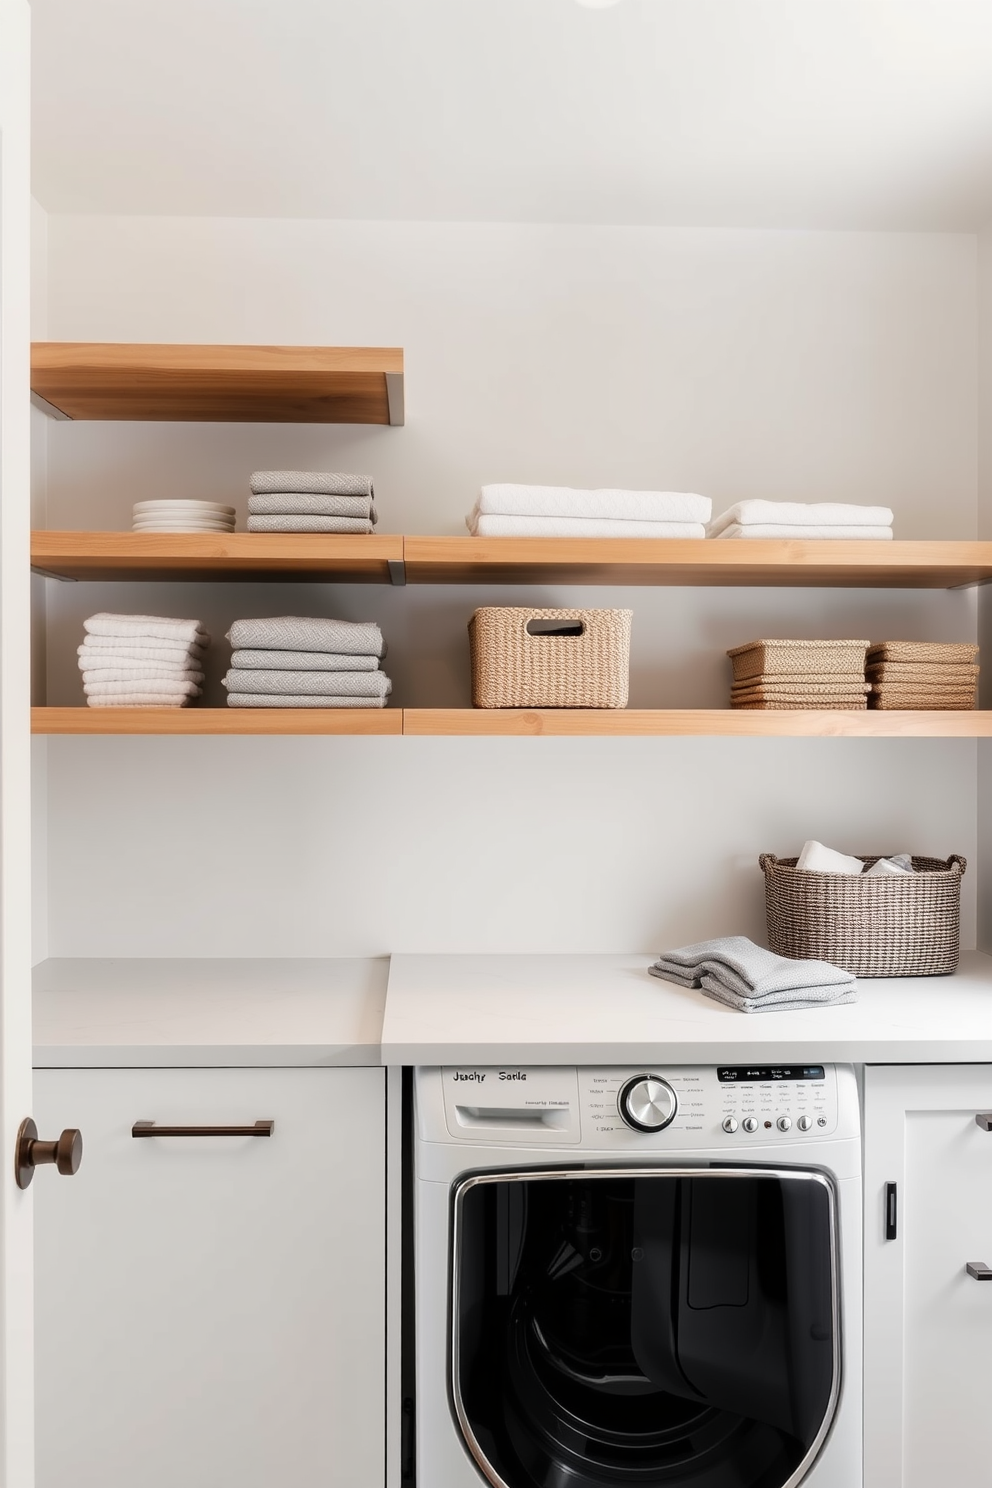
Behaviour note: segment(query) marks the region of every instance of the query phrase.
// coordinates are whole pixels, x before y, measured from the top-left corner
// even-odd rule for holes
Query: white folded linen
[[[628,490],[612,488],[576,489],[565,487],[498,483],[483,486],[471,516],[500,515],[674,522],[681,523],[707,523],[712,513],[711,499],[692,493]]]
[[[859,858],[843,854],[827,847],[815,840],[805,842],[796,864],[797,870],[820,872],[827,872],[857,875],[863,873],[865,865]]]
[[[323,494],[373,498],[373,480],[366,475],[342,473],[282,470],[278,471],[255,471],[250,478],[250,489],[253,495],[284,493]]]
[[[835,526],[861,526],[880,527],[893,525],[893,513],[891,508],[844,503],[801,503],[773,501],[756,499],[737,503],[709,523],[708,536],[716,536],[725,526],[737,525]]]
[[[502,515],[479,515],[474,520],[466,517],[466,524],[473,535],[537,537],[546,536],[604,538],[610,537],[676,539],[702,539],[706,536],[704,524],[626,520]]]
[[[116,664],[120,661],[127,661],[174,664],[201,664],[205,647],[192,643],[173,643],[153,640],[142,644],[135,644],[133,640],[122,640],[112,637],[100,637],[92,636],[77,648],[77,656],[94,665]]]
[[[125,615],[101,612],[90,617],[84,621],[84,628],[88,635],[108,636],[129,638],[138,636],[206,644],[209,638],[199,621],[166,617],[129,614]]]
[[[82,671],[83,684],[101,682],[122,682],[135,685],[143,684],[145,680],[158,682],[170,680],[177,683],[190,682],[201,684],[204,680],[204,673],[193,669],[150,666],[132,667],[121,667],[88,668]]]
[[[91,696],[86,699],[88,707],[104,708],[155,707],[178,708],[187,706],[190,700],[185,694],[151,694],[136,691],[132,693],[107,696]]]
[[[753,524],[749,525],[732,525],[716,533],[709,531],[709,537],[719,539],[741,539],[782,538],[806,540],[888,540],[893,538],[892,527],[848,526],[809,526],[777,524]]]
[[[105,697],[125,695],[139,691],[144,695],[200,696],[202,689],[193,681],[185,679],[163,679],[141,678],[129,680],[93,682],[84,682],[84,691],[88,697]]]

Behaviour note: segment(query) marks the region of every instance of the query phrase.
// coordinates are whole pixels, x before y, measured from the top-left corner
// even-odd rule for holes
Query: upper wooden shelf
[[[825,541],[773,540],[409,537],[405,539],[406,582],[425,584],[451,583],[544,584],[806,587],[947,588],[992,582],[992,542],[958,541]]]
[[[63,579],[99,581],[107,580],[318,581],[388,583],[402,578],[404,540],[401,536],[243,533],[207,534],[65,531],[33,531],[30,562],[36,572]]]
[[[757,711],[722,709],[661,710],[419,709],[319,709],[141,708],[99,709],[78,706],[33,708],[32,731],[39,734],[132,735],[359,735],[610,737],[649,736],[923,738],[992,738],[992,711],[873,711],[844,713],[836,711]]]
[[[396,348],[343,348],[275,346],[35,342],[32,348],[31,390],[56,416],[76,420],[135,420],[189,422],[273,422],[401,425],[404,421],[403,351]]]

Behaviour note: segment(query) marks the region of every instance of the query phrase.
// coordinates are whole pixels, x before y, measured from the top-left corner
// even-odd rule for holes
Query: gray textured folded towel
[[[347,671],[375,671],[380,664],[377,656],[336,653],[299,651],[283,651],[264,649],[235,650],[231,657],[231,667],[241,669],[268,669],[324,672]]]
[[[282,492],[263,495],[252,495],[247,502],[250,516],[275,515],[286,515],[340,517],[377,521],[377,514],[371,496],[349,496],[294,492]]]
[[[723,992],[739,999],[760,1002],[786,993],[790,1001],[816,1003],[855,987],[855,979],[850,973],[829,963],[816,960],[797,960],[781,957],[741,936],[714,939],[663,953],[649,970],[653,975],[711,991],[715,982]]]
[[[269,515],[265,516],[248,516],[247,525],[248,532],[269,533],[281,532],[288,533],[310,533],[368,535],[374,531],[373,520],[342,517],[331,517],[288,515]]]
[[[280,708],[382,708],[387,704],[384,697],[371,698],[296,694],[292,695],[247,693],[231,693],[228,697],[228,706],[247,708],[259,707]]]
[[[255,471],[250,478],[250,490],[255,495],[278,493],[311,494],[321,494],[372,498],[374,494],[372,477],[358,474],[285,470],[281,471]]]
[[[701,990],[705,996],[743,1013],[750,1014],[766,1012],[804,1010],[817,1007],[834,1006],[858,1001],[857,993],[853,986],[848,989],[832,989],[832,995],[814,999],[807,995],[796,995],[783,993],[760,999],[749,999],[738,996],[728,990],[717,980],[708,976],[703,978]]]
[[[356,623],[322,617],[301,617],[287,616],[235,621],[226,636],[234,649],[251,649],[292,650],[374,656],[381,657],[385,651],[381,631],[373,622]]]
[[[384,697],[392,691],[391,680],[381,671],[322,672],[285,670],[244,670],[232,669],[224,676],[223,685],[231,693],[245,693],[319,695],[333,695],[345,697]]]

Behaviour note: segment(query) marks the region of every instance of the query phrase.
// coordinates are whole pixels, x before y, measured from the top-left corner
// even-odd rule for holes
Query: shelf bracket
[[[398,587],[406,586],[407,582],[405,564],[405,560],[393,560],[391,559],[387,561],[390,582],[393,586]]]
[[[31,573],[46,578],[56,580],[60,582],[73,583],[79,581],[73,576],[49,571],[34,565],[31,565]]]
[[[403,372],[385,372],[385,377],[389,422],[390,426],[403,426],[405,422],[405,407],[404,376]]]
[[[49,417],[59,421],[73,421],[71,416],[49,402],[36,392],[32,391],[30,397],[32,405]]]

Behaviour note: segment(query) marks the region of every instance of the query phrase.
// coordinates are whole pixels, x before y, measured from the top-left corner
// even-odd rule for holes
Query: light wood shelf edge
[[[342,709],[120,708],[92,709],[84,707],[36,707],[32,709],[32,733],[52,735],[143,735],[147,736],[246,735],[388,735],[399,736],[403,731],[402,709]]]
[[[31,533],[31,560],[33,571],[52,577],[88,582],[121,580],[168,581],[279,581],[313,577],[325,581],[395,583],[395,571],[403,568],[404,540],[401,535],[267,534],[240,532],[221,534],[106,532],[101,531],[37,530]]]
[[[406,708],[404,712],[404,734],[424,736],[513,736],[600,737],[655,736],[926,738],[992,738],[992,711],[874,711],[844,713],[833,711],[756,711],[724,709],[656,710],[428,709]]]

